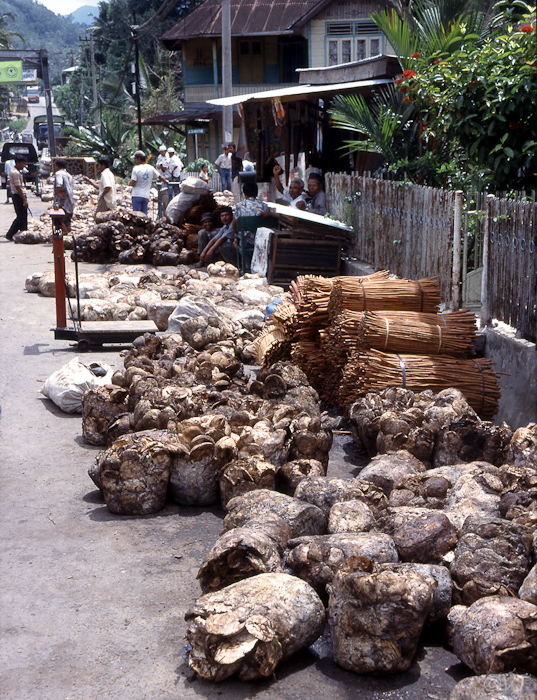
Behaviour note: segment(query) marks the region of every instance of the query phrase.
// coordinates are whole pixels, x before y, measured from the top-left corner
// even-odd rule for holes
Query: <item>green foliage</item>
[[[404,154],[400,152],[405,143],[404,134],[410,137],[407,142],[411,140],[411,135],[415,130],[413,123],[415,115],[414,106],[405,103],[405,98],[402,93],[394,91],[393,87],[389,86],[376,92],[369,106],[360,95],[338,96],[333,101],[333,108],[330,112],[335,126],[362,135],[364,139],[355,140],[349,139],[343,144],[351,150],[375,152],[382,155],[390,162],[396,161],[398,157]]]
[[[450,141],[452,154],[461,169],[469,173],[476,170],[497,189],[535,187],[537,164],[537,98],[536,85],[537,47],[534,26],[528,23],[524,32],[510,26],[506,31],[495,34],[479,47],[473,46],[470,42],[444,60],[431,62],[427,57],[416,57],[413,75],[404,80],[400,87],[423,115],[428,124],[424,137],[429,140],[441,139]]]
[[[120,116],[105,118],[102,123],[100,133],[93,127],[85,127],[78,131],[77,135],[73,137],[69,145],[69,153],[85,154],[97,158],[102,155],[108,157],[114,169],[123,177],[133,163],[131,140],[136,129],[132,123],[124,123]]]
[[[69,55],[78,46],[78,35],[84,31],[83,25],[73,23],[71,19],[54,13],[38,2],[31,0],[0,0],[0,16],[13,16],[6,20],[5,27],[14,35],[11,40],[12,46],[16,48],[22,48],[34,50],[47,49],[49,56],[51,80],[58,79],[62,69],[71,66]],[[2,45],[2,30],[0,24],[0,45]]]
[[[217,170],[213,163],[203,158],[199,158],[193,161],[192,161],[184,168],[184,172],[200,172],[203,165],[207,166],[208,173],[211,177]]]

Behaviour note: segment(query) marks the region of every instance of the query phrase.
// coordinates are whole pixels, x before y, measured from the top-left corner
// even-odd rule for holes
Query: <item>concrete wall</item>
[[[495,362],[494,370],[499,373],[498,377],[501,391],[499,410],[493,421],[498,424],[505,420],[513,429],[524,426],[531,422],[537,422],[537,354],[535,344],[514,337],[506,326],[505,330],[497,328],[486,328],[486,336],[485,357]]]

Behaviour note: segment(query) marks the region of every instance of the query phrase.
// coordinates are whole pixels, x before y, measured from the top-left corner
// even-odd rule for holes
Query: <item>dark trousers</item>
[[[28,209],[24,206],[22,197],[18,194],[12,192],[12,199],[16,214],[16,217],[6,235],[9,240],[19,231],[27,230],[28,226]]]

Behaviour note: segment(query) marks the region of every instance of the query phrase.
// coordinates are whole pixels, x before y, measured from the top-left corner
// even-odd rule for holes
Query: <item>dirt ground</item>
[[[255,696],[261,700],[322,699],[404,700],[447,699],[452,686],[467,672],[444,646],[442,633],[430,638],[409,672],[394,677],[370,678],[355,675],[336,667],[330,655],[328,638],[283,664],[272,678],[256,683],[227,681],[217,685],[195,678],[186,665],[185,611],[199,594],[196,576],[199,565],[221,529],[223,516],[221,509],[184,508],[171,504],[155,516],[138,517],[111,516],[86,473],[97,452],[82,442],[80,415],[66,415],[38,393],[46,377],[78,353],[67,341],[55,341],[51,330],[55,324],[54,300],[24,292],[26,275],[52,268],[51,246],[14,245],[3,237],[14,215],[12,206],[5,206],[0,192],[0,213],[1,433],[1,597],[0,686],[3,700],[159,700],[209,698],[241,700]],[[332,450],[329,473],[340,477],[354,472],[352,443],[343,435]],[[115,367],[123,366],[117,346],[90,355]],[[29,204],[35,216],[48,207],[33,196]],[[98,266],[83,265],[83,271]]]

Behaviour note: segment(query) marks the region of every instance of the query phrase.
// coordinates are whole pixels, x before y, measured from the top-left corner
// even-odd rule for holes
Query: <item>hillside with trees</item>
[[[85,26],[73,22],[70,18],[55,14],[43,5],[32,0],[0,0],[0,14],[11,15],[6,20],[6,29],[21,36],[14,36],[12,42],[13,48],[36,49],[44,48],[48,51],[51,70],[51,78],[59,80],[60,71],[70,65],[72,58],[78,47],[79,36],[84,32]]]

